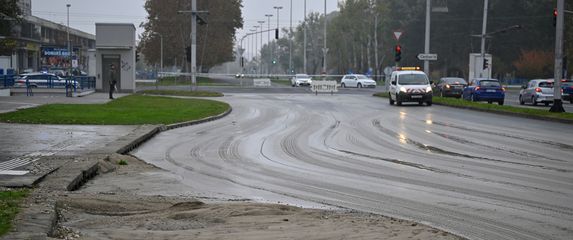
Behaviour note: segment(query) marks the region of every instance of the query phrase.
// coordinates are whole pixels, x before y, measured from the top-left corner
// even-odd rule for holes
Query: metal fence
[[[96,78],[92,76],[75,76],[71,77],[65,77],[65,84],[61,84],[61,81],[47,80],[41,83],[34,84],[39,87],[50,88],[60,88],[64,87],[69,86],[73,87],[74,92],[78,90],[91,90],[96,88]],[[16,78],[18,76],[12,75],[0,75],[0,88],[9,88],[14,87]],[[27,81],[26,86],[31,86]]]
[[[13,75],[0,75],[0,87],[3,88],[9,88],[13,86],[14,84],[15,76]]]

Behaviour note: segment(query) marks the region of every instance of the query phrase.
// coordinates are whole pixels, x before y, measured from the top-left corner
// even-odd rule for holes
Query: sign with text
[[[419,60],[426,61],[436,61],[438,59],[438,55],[436,54],[427,54],[421,53],[417,55],[417,57]]]
[[[271,80],[269,79],[253,79],[253,83],[254,87],[271,87]]]
[[[338,92],[338,85],[336,81],[312,81],[311,86],[312,92],[318,93],[319,92],[329,92],[331,93]]]

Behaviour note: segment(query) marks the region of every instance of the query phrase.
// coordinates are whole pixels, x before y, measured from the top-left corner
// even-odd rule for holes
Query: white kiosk
[[[135,79],[136,29],[132,23],[96,23],[96,52],[95,56],[96,60],[96,90],[105,92],[109,91],[110,65],[114,64],[119,71],[117,85],[116,85],[118,92],[129,93],[135,92]]]

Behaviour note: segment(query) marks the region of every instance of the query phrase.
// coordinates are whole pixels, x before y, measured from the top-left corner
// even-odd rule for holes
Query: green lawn
[[[506,113],[510,113],[525,116],[538,117],[558,119],[565,120],[573,120],[573,113],[554,113],[544,109],[536,109],[521,107],[510,106],[494,104],[490,104],[483,102],[472,102],[461,99],[439,97],[433,96],[433,103],[448,106],[470,109],[494,112]],[[388,93],[386,92],[375,93],[374,96],[388,98]]]
[[[11,228],[13,219],[19,211],[19,205],[22,201],[28,194],[28,190],[14,190],[12,191],[0,191],[0,236],[6,234]]]
[[[284,85],[290,86],[292,84],[290,80],[286,79],[271,79],[271,82],[274,83]]]
[[[106,104],[95,104],[91,105],[83,104],[52,104],[8,113],[0,114],[0,122],[17,123],[48,124],[74,124],[97,125],[129,125],[152,124],[170,124],[200,119],[220,114],[226,111],[231,107],[228,104],[216,101],[199,99],[183,99],[164,97],[145,96],[136,94],[120,98]]]
[[[160,95],[177,96],[200,97],[220,97],[224,96],[223,94],[218,92],[202,91],[192,91],[172,90],[145,90],[141,91],[137,91],[141,94]]]

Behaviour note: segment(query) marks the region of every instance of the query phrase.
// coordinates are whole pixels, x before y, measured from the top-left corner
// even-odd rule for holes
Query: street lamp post
[[[326,0],[324,2],[324,37],[323,56],[323,74],[327,75],[326,74],[327,70],[327,54],[328,50],[327,45],[327,12],[326,14],[327,5]]]
[[[290,2],[290,21],[289,38],[289,74],[291,74],[293,70],[292,67],[292,42],[293,44],[292,35],[292,0]]]
[[[72,4],[66,4],[67,10],[67,39],[68,57],[68,76],[71,75],[72,59],[72,53],[71,46],[70,37],[69,16],[69,12],[71,5]],[[69,97],[71,97],[71,92],[72,91],[68,92],[68,85],[70,84],[66,84],[66,95]]]
[[[270,14],[268,14],[264,15],[268,18],[267,24],[268,22],[268,41],[269,55],[269,59],[267,67],[267,74],[270,74],[270,70],[272,62],[272,55],[270,35],[270,18],[274,15]]]
[[[303,52],[303,71],[306,75],[307,73],[307,14],[306,10],[307,6],[307,2],[308,1],[304,0],[304,21],[303,25],[304,31]]]
[[[261,50],[260,53],[261,55],[259,65],[259,72],[262,76],[263,72],[262,66],[263,64],[263,54],[262,50],[263,46],[263,23],[265,23],[265,21],[258,21],[258,22],[260,25],[260,41],[261,45],[260,46]]]
[[[259,26],[254,26],[255,30],[255,34],[254,33],[255,39],[255,43],[254,54],[255,66],[257,66],[256,62],[258,55],[258,47],[259,49],[258,42],[258,34],[256,32],[257,30],[258,32]],[[256,74],[257,72],[258,71],[253,72]]]

